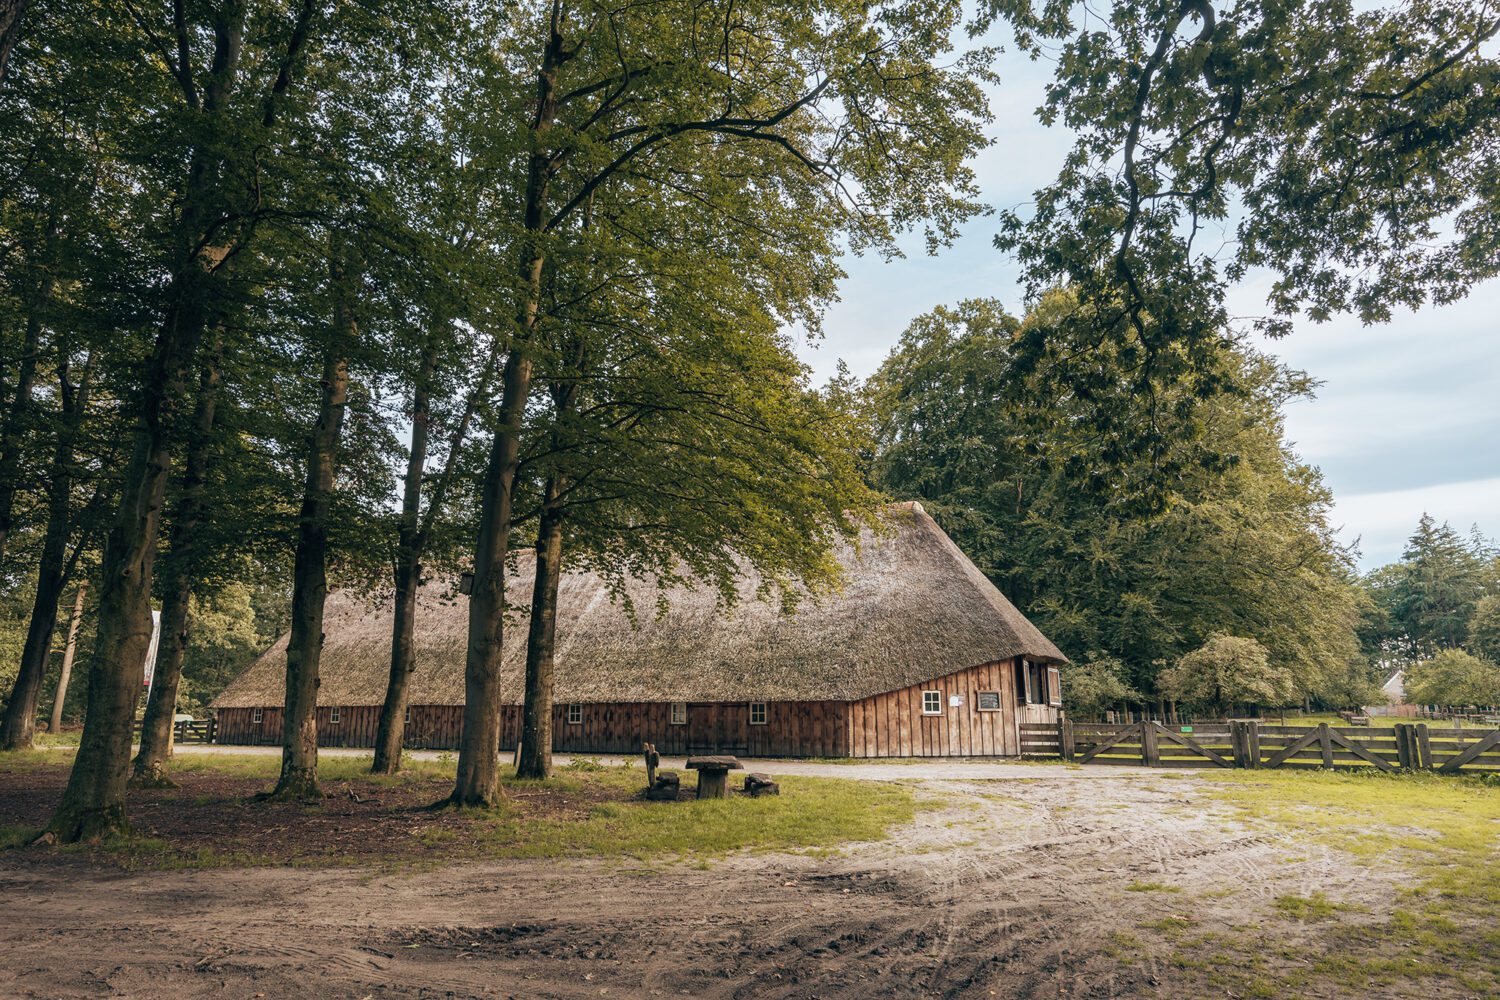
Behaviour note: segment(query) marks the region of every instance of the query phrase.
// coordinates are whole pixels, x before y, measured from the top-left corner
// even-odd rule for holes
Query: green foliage
[[[1007,24],[1021,50],[1056,67],[1038,117],[1073,132],[1073,147],[1057,177],[1037,193],[1029,213],[1003,212],[997,245],[1018,255],[1032,297],[1063,284],[1075,289],[1082,309],[1068,321],[1133,356],[1132,377],[1145,395],[1157,380],[1190,382],[1212,367],[1218,341],[1230,324],[1227,289],[1254,271],[1269,272],[1268,314],[1257,323],[1273,335],[1286,333],[1299,313],[1319,322],[1346,311],[1368,322],[1388,320],[1396,307],[1453,301],[1500,269],[1492,223],[1500,197],[1491,172],[1500,138],[1500,107],[1491,99],[1500,67],[1492,42],[1500,26],[1487,4],[1432,0],[1374,5],[1334,2],[1117,2],[1099,16],[1065,0],[989,0],[980,6],[980,25]],[[1165,445],[1146,428],[1124,428],[1117,444],[1150,456]],[[1089,376],[1064,372],[1062,386],[1083,388]]]
[[[1273,662],[1264,647],[1254,640],[1225,634],[1215,634],[1201,647],[1187,654],[1162,674],[1159,680],[1162,689],[1175,700],[1205,710],[1217,713],[1230,711],[1234,705],[1280,706],[1292,703],[1297,697],[1295,678],[1285,666]]]
[[[1500,594],[1491,594],[1477,601],[1467,626],[1469,650],[1476,655],[1492,662],[1500,663]]]
[[[1138,703],[1143,696],[1125,680],[1126,668],[1118,659],[1097,658],[1071,664],[1066,668],[1065,691],[1065,703],[1070,717],[1086,717],[1099,715],[1122,702]]]
[[[1362,585],[1370,600],[1362,637],[1367,649],[1379,657],[1408,662],[1463,645],[1467,641],[1469,624],[1483,598],[1500,592],[1500,564],[1494,544],[1475,531],[1466,540],[1446,523],[1439,524],[1425,512],[1409,540],[1400,562],[1378,568],[1363,578]]]
[[[1416,704],[1444,706],[1500,706],[1500,666],[1457,649],[1444,649],[1430,659],[1413,664],[1406,673],[1404,685],[1408,701]]]
[[[1124,680],[1147,696],[1156,696],[1158,672],[1221,631],[1259,641],[1278,668],[1291,671],[1298,693],[1314,694],[1345,681],[1345,666],[1355,653],[1360,606],[1347,553],[1337,545],[1325,517],[1331,497],[1317,470],[1302,463],[1283,440],[1281,406],[1312,391],[1309,380],[1241,347],[1221,343],[1208,373],[1221,387],[1205,406],[1178,407],[1194,389],[1160,384],[1155,410],[1142,409],[1122,352],[1055,335],[1076,305],[1069,294],[1053,293],[1023,323],[992,300],[972,300],[919,317],[867,387],[867,410],[878,443],[871,470],[874,485],[900,498],[920,499],[977,565],[1073,659],[1114,658],[1125,665]],[[1046,330],[1047,366],[1079,369],[1079,389],[1058,394],[1054,378],[1037,372],[1031,352],[1018,346],[1038,330]],[[1121,448],[1107,428],[1122,420],[1162,441],[1162,460]]]

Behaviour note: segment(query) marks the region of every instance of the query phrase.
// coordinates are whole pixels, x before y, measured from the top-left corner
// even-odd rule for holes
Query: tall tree
[[[137,787],[160,787],[174,784],[165,776],[166,760],[171,754],[182,669],[189,641],[189,617],[196,567],[201,564],[201,525],[204,515],[204,493],[220,388],[221,373],[217,347],[210,347],[202,361],[192,426],[187,436],[184,466],[171,522],[166,568],[163,579],[165,597],[161,611],[158,649],[137,753],[130,782]]]
[[[1018,255],[1032,297],[1063,284],[1075,289],[1081,308],[1068,319],[1093,337],[1131,346],[1141,384],[1212,369],[1217,340],[1232,325],[1225,298],[1230,285],[1253,272],[1269,274],[1268,311],[1257,325],[1277,336],[1300,314],[1318,322],[1347,311],[1368,322],[1386,320],[1397,306],[1453,301],[1500,269],[1492,221],[1499,206],[1493,168],[1500,150],[1500,106],[1493,97],[1500,73],[1494,44],[1500,16],[1490,3],[1438,0],[1373,5],[1337,2],[1118,2],[1104,18],[1067,0],[986,0],[976,26],[1007,25],[1022,51],[1056,66],[1039,118],[1071,130],[1074,144],[1058,176],[1038,192],[1029,211],[1004,212],[997,246]],[[1148,453],[1165,445],[1140,424],[1121,424],[1118,446]]]
[[[154,146],[178,153],[154,162],[159,172],[141,195],[172,193],[158,212],[162,237],[156,262],[164,276],[156,341],[137,383],[133,453],[123,475],[120,504],[105,545],[84,732],[67,787],[49,827],[63,842],[107,834],[125,827],[124,792],[139,681],[152,630],[150,601],[160,516],[175,438],[188,393],[186,377],[216,303],[222,299],[226,261],[245,252],[265,208],[257,179],[266,146],[280,142],[285,108],[315,22],[316,7],[310,0],[295,7],[290,16],[257,7],[252,31],[246,32],[251,8],[241,0],[223,0],[204,7],[178,8],[174,17],[158,25],[139,19],[88,25],[113,31],[112,59],[139,64],[134,73],[141,98],[170,100],[161,107],[170,132],[156,136]],[[165,98],[163,84],[175,87],[173,98]]]
[[[1153,381],[1158,407],[1139,407],[1133,402],[1140,388],[1131,351],[1069,334],[1073,296],[1055,292],[1021,322],[992,300],[973,300],[917,318],[867,388],[878,444],[872,469],[874,484],[901,498],[920,498],[985,573],[1077,659],[1116,659],[1127,667],[1126,680],[1148,697],[1157,697],[1156,675],[1219,632],[1255,640],[1268,650],[1275,665],[1291,667],[1301,693],[1313,695],[1356,654],[1357,599],[1348,555],[1337,544],[1325,517],[1331,498],[1317,471],[1300,462],[1282,438],[1282,406],[1312,390],[1307,379],[1231,343],[1221,344],[1212,369],[1203,374],[1221,387],[1204,405],[1180,406],[1202,386]],[[1118,446],[1120,439],[1151,434],[1162,443],[1147,454]],[[1026,341],[1035,334],[1046,339],[1039,361]],[[1054,369],[1066,366],[1078,369],[1061,380]],[[1101,419],[1116,431],[1100,435]]]
[[[526,151],[516,250],[514,330],[503,371],[498,416],[482,489],[466,667],[465,714],[453,804],[490,806],[497,796],[500,672],[507,555],[513,503],[548,268],[579,239],[579,217],[594,198],[625,178],[654,178],[657,198],[691,200],[720,185],[759,185],[783,206],[782,218],[806,229],[823,226],[830,257],[842,233],[856,249],[889,247],[893,231],[926,223],[934,242],[951,235],[957,222],[978,210],[965,157],[985,143],[979,128],[986,111],[977,80],[984,75],[976,56],[937,65],[963,12],[947,0],[888,4],[879,11],[833,3],[793,12],[772,3],[703,5],[664,0],[623,8],[555,0],[541,16],[519,18],[501,51],[517,65],[531,66],[535,84],[522,139],[507,147]],[[699,169],[709,150],[736,150],[741,172],[719,175]]]
[[[88,355],[77,372],[70,342],[62,339],[57,345],[56,382],[60,411],[56,416],[53,454],[48,477],[48,512],[31,617],[19,670],[0,725],[0,749],[29,749],[33,743],[38,700],[56,628],[59,601],[84,544],[82,539],[74,546],[71,558],[68,551],[79,517],[74,490],[78,460],[76,447],[87,409],[93,361]]]
[[[362,271],[344,245],[331,252],[329,281],[333,313],[331,329],[323,350],[322,396],[316,422],[309,435],[306,456],[306,481],[298,524],[298,537],[293,577],[292,616],[287,657],[281,772],[271,798],[319,798],[322,794],[317,777],[317,731],[316,714],[327,583],[328,539],[334,480],[349,388],[348,356],[359,331],[356,310]]]

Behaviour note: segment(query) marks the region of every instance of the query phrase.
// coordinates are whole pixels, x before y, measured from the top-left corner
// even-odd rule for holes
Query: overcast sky
[[[1290,337],[1261,347],[1325,383],[1314,400],[1294,404],[1287,413],[1288,435],[1304,460],[1320,467],[1337,500],[1332,520],[1346,543],[1360,539],[1361,565],[1368,569],[1396,559],[1424,510],[1464,531],[1477,522],[1487,535],[1500,534],[1500,283],[1492,281],[1452,307],[1400,313],[1389,325],[1363,328],[1356,320],[1300,324]],[[971,223],[958,243],[933,258],[924,254],[919,237],[908,241],[908,257],[887,263],[875,258],[848,258],[840,300],[827,315],[825,339],[801,351],[822,382],[842,358],[860,378],[876,369],[911,319],[935,306],[969,297],[996,296],[1019,314],[1023,306],[1016,266],[991,246],[997,222],[990,217]],[[1033,116],[1050,68],[1008,56],[1001,64],[1002,85],[994,95],[993,145],[975,164],[986,201],[997,209],[1022,205],[1055,174],[1070,140],[1066,132],[1041,126]],[[1259,289],[1247,286],[1234,291],[1235,313],[1265,313]]]

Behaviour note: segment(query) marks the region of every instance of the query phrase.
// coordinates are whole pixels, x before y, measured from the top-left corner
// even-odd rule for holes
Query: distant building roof
[[[565,573],[560,585],[555,671],[556,697],[561,702],[755,701],[852,700],[918,683],[979,664],[1023,656],[1055,663],[1067,662],[1063,654],[1022,615],[955,545],[918,503],[894,505],[882,515],[885,531],[864,530],[857,546],[841,545],[837,554],[846,575],[841,592],[803,601],[792,616],[754,597],[757,579],[752,573],[741,583],[739,603],[725,612],[711,588],[668,587],[666,614],[656,617],[658,590],[653,580],[631,579],[625,588],[640,615],[635,625],[600,577],[588,572]],[[381,704],[387,682],[393,609],[346,590],[328,596],[319,704],[349,706]],[[451,583],[428,582],[420,590],[415,639],[416,663],[409,690],[410,704],[462,704],[469,600],[451,593]],[[221,708],[272,706],[284,702],[285,635],[232,682],[213,704]],[[513,705],[523,698],[525,621],[507,631],[503,700]],[[524,551],[506,585],[516,605],[530,602],[534,556]]]

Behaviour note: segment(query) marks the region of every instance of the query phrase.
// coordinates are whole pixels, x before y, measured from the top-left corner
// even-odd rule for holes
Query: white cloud
[[[1429,513],[1439,522],[1446,521],[1464,535],[1473,523],[1492,531],[1500,513],[1500,476],[1490,478],[1428,485],[1414,488],[1337,496],[1330,520],[1333,525],[1342,526],[1341,539],[1347,543],[1361,537],[1362,564],[1367,570],[1399,559],[1407,538],[1412,534],[1422,513]]]

